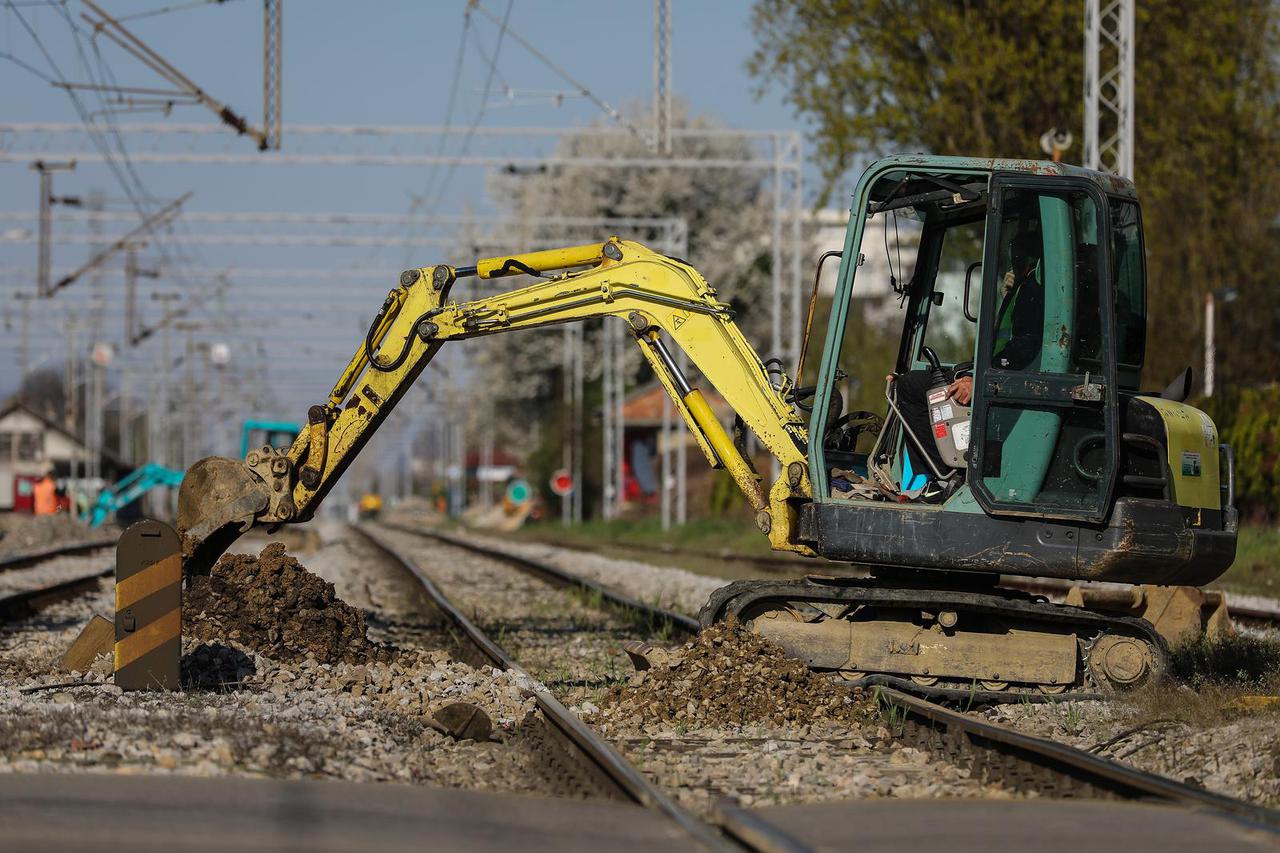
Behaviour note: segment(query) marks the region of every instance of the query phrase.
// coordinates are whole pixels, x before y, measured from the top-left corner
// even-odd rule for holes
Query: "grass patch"
[[[1230,591],[1274,597],[1280,597],[1280,530],[1253,526],[1240,528],[1236,558],[1232,566],[1214,585]]]
[[[1250,697],[1280,695],[1280,640],[1234,633],[1221,638],[1188,643],[1171,650],[1169,678],[1161,683],[1124,696],[1131,721],[1151,728],[1170,724],[1185,724],[1198,728],[1209,728],[1251,714],[1280,714],[1280,705],[1252,705]]]
[[[1280,688],[1280,640],[1241,633],[1234,633],[1215,639],[1206,639],[1181,645],[1171,651],[1171,676],[1195,689],[1211,686],[1227,686],[1256,691],[1274,691]]]
[[[566,527],[553,520],[544,523],[527,525],[518,533],[590,545],[627,544],[658,548],[664,544],[672,547],[731,552],[753,556],[773,556],[767,540],[750,520],[727,519],[698,519],[663,530],[659,517],[637,519],[597,520]]]
[[[778,575],[778,569],[726,558],[734,556],[779,558],[787,556],[770,550],[767,538],[761,534],[750,519],[736,517],[699,519],[663,531],[659,517],[605,521],[589,521],[573,526],[562,526],[557,519],[527,525],[512,534],[512,538],[597,549],[613,557],[682,568],[696,573],[729,578],[769,577]],[[796,575],[813,570],[813,563],[796,557]]]

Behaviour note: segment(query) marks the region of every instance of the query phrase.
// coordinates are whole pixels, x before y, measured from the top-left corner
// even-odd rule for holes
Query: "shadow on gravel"
[[[257,673],[253,659],[240,650],[217,643],[207,643],[197,647],[183,657],[181,663],[181,682],[184,690],[199,690],[217,692],[226,692],[243,686],[243,681]]]

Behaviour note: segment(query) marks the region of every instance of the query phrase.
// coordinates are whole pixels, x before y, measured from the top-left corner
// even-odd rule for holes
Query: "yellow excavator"
[[[252,449],[243,461],[211,457],[192,466],[181,486],[178,517],[187,572],[205,572],[234,539],[252,527],[304,523],[445,342],[608,316],[622,320],[710,464],[729,472],[754,510],[756,524],[774,549],[863,567],[866,576],[811,575],[800,581],[736,581],[714,594],[700,615],[704,625],[733,617],[815,668],[855,684],[884,683],[943,697],[1083,696],[1128,689],[1161,676],[1171,642],[1202,631],[1204,615],[1221,620],[1199,588],[1221,575],[1234,559],[1237,529],[1231,455],[1208,416],[1185,403],[1190,372],[1161,392],[1139,389],[1146,334],[1143,235],[1135,188],[1122,178],[1058,163],[904,155],[877,161],[858,181],[841,258],[815,382],[807,388],[756,353],[735,324],[732,308],[690,264],[624,240],[407,270],[388,296],[326,401],[311,407],[306,425],[287,449]],[[876,222],[916,234],[911,275],[890,281],[901,303],[901,337],[882,412],[843,412],[841,352],[863,282],[864,236]],[[1076,588],[1073,603],[1052,603],[1044,595],[1003,585],[1001,577],[1132,583],[1123,593]],[[672,356],[678,346],[737,414],[732,436]],[[450,299],[459,281],[515,276],[534,279],[525,287],[469,301]],[[931,379],[928,422],[908,414],[898,384],[921,370]],[[767,483],[744,450],[748,430],[779,463],[780,477]],[[966,403],[938,391],[957,376],[970,376],[973,398]]]

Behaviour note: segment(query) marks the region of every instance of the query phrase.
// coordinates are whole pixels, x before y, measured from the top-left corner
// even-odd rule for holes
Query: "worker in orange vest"
[[[57,503],[56,486],[50,470],[46,470],[43,477],[33,485],[34,511],[35,515],[50,515],[57,512]]]

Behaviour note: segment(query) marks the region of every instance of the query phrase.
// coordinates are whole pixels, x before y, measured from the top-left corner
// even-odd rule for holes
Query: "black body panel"
[[[1224,573],[1235,557],[1236,511],[1228,509],[1220,530],[1192,527],[1179,506],[1164,501],[1118,498],[1107,523],[1099,525],[1037,518],[1006,518],[906,506],[872,506],[854,503],[809,503],[802,508],[800,537],[828,559],[865,564],[1069,579],[1193,586],[1205,585]]]

